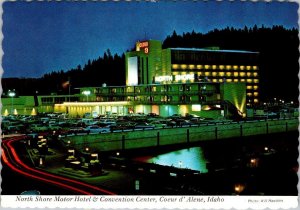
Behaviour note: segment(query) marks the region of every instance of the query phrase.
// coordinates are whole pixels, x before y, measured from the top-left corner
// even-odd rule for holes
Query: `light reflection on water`
[[[194,148],[183,149],[166,153],[151,157],[152,156],[141,157],[134,159],[136,160],[149,163],[153,163],[157,164],[162,165],[172,166],[180,168],[186,168],[196,170],[201,172],[202,173],[207,173],[208,171],[206,167],[207,160],[205,158],[201,147],[192,147]]]

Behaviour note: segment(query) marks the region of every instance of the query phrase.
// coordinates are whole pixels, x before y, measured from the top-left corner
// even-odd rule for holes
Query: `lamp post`
[[[8,92],[8,96],[11,97],[11,114],[14,114],[13,103],[13,98],[14,98],[16,94],[15,95],[15,90],[11,90],[13,91],[9,90]]]
[[[88,101],[88,97],[91,93],[91,91],[90,90],[86,90],[81,93],[84,94],[87,98],[87,103]]]

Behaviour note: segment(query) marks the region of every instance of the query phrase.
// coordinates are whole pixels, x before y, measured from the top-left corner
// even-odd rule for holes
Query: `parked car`
[[[145,122],[140,122],[136,124],[135,125],[135,129],[153,129],[156,127],[153,125],[149,124]]]
[[[84,130],[88,132],[89,133],[105,133],[110,132],[110,127],[101,127],[94,125],[90,126],[87,126]]]

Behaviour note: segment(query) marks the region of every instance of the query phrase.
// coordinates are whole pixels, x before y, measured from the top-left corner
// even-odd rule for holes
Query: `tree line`
[[[298,48],[299,44],[298,33],[298,28],[287,29],[282,26],[265,27],[263,26],[259,27],[255,26],[251,28],[245,27],[241,29],[232,28],[216,29],[204,34],[193,31],[177,35],[176,30],[163,41],[163,48],[177,47],[196,48],[201,48],[215,46],[220,47],[220,49],[243,50],[255,51],[260,52],[260,96],[263,101],[274,97],[281,98],[288,100],[297,100],[299,94],[298,89],[298,63],[299,53]],[[109,49],[103,55],[93,60],[88,60],[84,66],[79,66],[65,71],[61,70],[48,73],[39,78],[2,78],[2,86],[4,93],[9,89],[15,89],[19,95],[48,94],[54,93],[59,94],[68,94],[69,88],[67,81],[69,81],[72,94],[76,91],[74,88],[89,86],[100,86],[104,83],[111,86],[116,85],[125,85],[125,55],[112,55]]]

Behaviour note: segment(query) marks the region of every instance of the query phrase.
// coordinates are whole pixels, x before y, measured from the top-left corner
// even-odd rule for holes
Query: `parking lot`
[[[123,116],[99,116],[95,118],[68,118],[67,114],[53,113],[48,114],[42,114],[34,116],[11,115],[3,117],[1,125],[2,131],[2,135],[14,134],[18,133],[22,134],[41,133],[49,132],[62,134],[66,135],[71,134],[95,134],[112,132],[129,131],[141,130],[158,129],[177,127],[199,126],[201,124],[231,122],[231,120],[216,120],[208,118],[204,118],[194,115],[190,115],[182,116],[177,114],[169,117],[161,117],[155,114],[151,113],[147,115],[143,114],[134,114]]]

